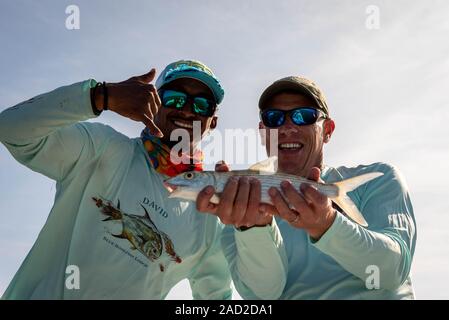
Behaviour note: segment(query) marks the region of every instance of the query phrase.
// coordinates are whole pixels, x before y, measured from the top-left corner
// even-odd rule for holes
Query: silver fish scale
[[[261,192],[262,202],[271,203],[271,199],[268,194],[268,189],[272,187],[280,188],[281,181],[287,180],[291,182],[298,192],[301,184],[306,183],[311,185],[317,188],[319,192],[331,198],[337,197],[339,192],[338,187],[333,184],[325,184],[316,182],[297,176],[285,174],[258,174],[257,172],[246,170],[241,171],[221,172],[220,173],[216,172],[211,173],[215,180],[214,184],[217,192],[222,192],[227,181],[231,176],[242,177],[255,178],[261,181]]]

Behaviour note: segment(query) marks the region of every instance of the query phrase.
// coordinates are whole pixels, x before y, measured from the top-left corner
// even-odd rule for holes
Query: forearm
[[[411,262],[411,258],[409,250],[400,237],[396,237],[387,233],[376,232],[364,228],[354,223],[339,213],[338,213],[333,224],[327,232],[323,235],[319,241],[314,243],[317,248],[337,261],[346,270],[362,280],[365,281],[370,274],[371,266],[379,267],[379,273],[380,287],[383,288],[393,290],[399,287],[406,279],[409,273]]]
[[[0,141],[7,144],[14,145],[22,145],[46,136],[58,129],[69,125],[95,117],[91,104],[91,87],[95,84],[94,80],[88,80],[83,82],[59,88],[51,92],[40,95],[3,111],[0,115]]]
[[[223,250],[230,266],[235,286],[239,292],[243,297],[253,299],[253,296],[262,299],[276,299],[280,297],[284,289],[287,277],[288,262],[282,237],[274,219],[271,226],[263,227],[256,227],[243,231],[234,230],[234,227],[227,227],[226,233],[222,239]]]

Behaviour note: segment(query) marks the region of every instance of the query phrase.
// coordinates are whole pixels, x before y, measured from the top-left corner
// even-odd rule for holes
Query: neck
[[[147,151],[154,169],[158,172],[170,176],[174,176],[180,173],[188,171],[202,171],[202,167],[203,153],[198,149],[193,147],[197,144],[190,143],[184,146],[162,139],[150,135],[147,129],[142,132],[143,144]]]
[[[173,141],[169,139],[161,138],[161,141],[170,149],[174,149],[174,147],[179,154],[181,154],[182,153],[192,155],[199,151],[200,151],[198,147],[199,143],[195,141],[190,141],[189,143],[185,143],[181,140],[182,141]]]

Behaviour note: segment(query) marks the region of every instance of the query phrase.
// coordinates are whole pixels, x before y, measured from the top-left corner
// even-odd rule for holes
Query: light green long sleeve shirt
[[[410,276],[410,272],[416,241],[416,230],[413,210],[405,181],[397,169],[384,163],[376,163],[352,168],[343,167],[323,169],[321,178],[326,182],[334,182],[370,172],[383,172],[384,175],[361,186],[348,194],[362,213],[369,224],[368,228],[361,227],[338,212],[332,225],[317,242],[312,241],[304,230],[292,227],[286,221],[276,218],[270,226],[250,229],[242,232],[226,226],[222,235],[222,244],[237,291],[244,299],[414,299],[414,294]]]
[[[19,104],[0,113],[0,140],[16,160],[31,169],[56,180],[56,194],[54,204],[49,216],[34,245],[4,294],[3,299],[163,299],[178,282],[187,278],[190,282],[194,299],[229,299],[231,295],[229,270],[220,246],[219,237],[222,228],[216,216],[196,212],[195,203],[167,198],[168,193],[162,184],[164,177],[154,170],[140,138],[131,139],[102,124],[81,122],[95,117],[91,107],[90,89],[96,82],[90,80],[62,87]],[[114,219],[103,221],[113,214]]]

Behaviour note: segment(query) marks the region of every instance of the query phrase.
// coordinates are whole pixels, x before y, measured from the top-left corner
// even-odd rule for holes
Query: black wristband
[[[237,227],[235,228],[239,231],[245,231],[252,228],[253,227],[240,226],[242,227]]]
[[[98,83],[92,88],[91,93],[91,97],[90,95],[91,101],[91,105],[93,113],[97,116],[99,116],[100,115],[102,111],[97,109],[95,101],[96,93],[97,88],[103,84],[99,83]]]
[[[104,82],[102,83],[103,89],[103,110],[108,110],[108,92],[106,82]]]

